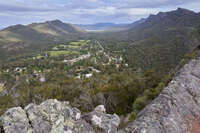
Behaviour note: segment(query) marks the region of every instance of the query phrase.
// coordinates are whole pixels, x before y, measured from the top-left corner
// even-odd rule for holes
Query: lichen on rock
[[[7,111],[2,117],[1,115],[1,123],[3,127],[3,131],[6,133],[32,133],[32,129],[30,123],[29,125],[29,120],[28,120],[26,112],[20,107],[14,107],[16,108],[12,108]]]
[[[51,99],[44,102],[39,105],[34,104],[30,104],[23,109],[20,107],[10,109],[2,116],[1,117],[1,124],[5,133],[90,133],[101,132],[103,131],[98,131],[98,129],[105,129],[109,127],[107,131],[106,129],[103,133],[113,133],[109,131],[110,129],[112,132],[112,127],[116,132],[117,130],[117,125],[111,121],[115,119],[112,117],[118,117],[115,115],[111,115],[105,114],[105,109],[102,105],[101,108],[103,109],[102,112],[95,111],[93,112],[100,113],[98,116],[103,119],[102,120],[100,125],[99,125],[95,123],[89,123],[84,119],[83,119],[80,111],[76,108],[71,107],[68,102],[61,102],[54,99]],[[89,119],[89,121],[94,121],[91,119]]]
[[[119,116],[115,115],[117,114],[112,115],[108,114],[105,113],[105,108],[101,105],[99,106],[97,106],[94,111],[87,114],[83,117],[87,122],[91,123],[94,128],[95,126],[95,130],[99,130],[98,129],[103,133],[116,133],[119,125],[120,124],[120,120]]]

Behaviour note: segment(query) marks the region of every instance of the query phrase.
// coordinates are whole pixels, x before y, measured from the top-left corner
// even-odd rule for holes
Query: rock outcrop
[[[54,99],[48,100],[40,104],[41,105],[29,104],[24,110],[20,107],[12,108],[10,109],[1,116],[1,132],[10,133],[97,133],[116,133],[120,122],[119,116],[115,115],[106,114],[105,109],[103,105],[96,107],[94,111],[84,115],[82,115],[80,111],[76,108],[71,107],[68,102],[60,102]]]
[[[120,118],[116,115],[106,114],[106,111],[103,105],[96,107],[94,111],[89,113],[83,114],[76,108],[71,107],[68,102],[60,102],[56,100],[48,100],[40,104],[41,105],[30,104],[24,109],[18,107],[10,109],[0,117],[0,133],[200,133],[200,58],[196,60],[193,60],[188,64],[184,66],[177,75],[154,101],[149,105],[145,109],[139,113],[135,121],[129,124],[123,129],[118,129],[120,122]]]
[[[134,122],[129,124],[122,132],[125,133],[200,133],[200,59],[196,59],[198,60],[193,60],[188,64],[183,67],[177,75],[156,99],[142,111],[140,112],[138,116]]]

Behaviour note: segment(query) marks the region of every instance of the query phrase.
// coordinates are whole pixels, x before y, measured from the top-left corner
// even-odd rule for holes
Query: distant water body
[[[106,30],[104,30],[85,30],[88,32],[102,32]]]

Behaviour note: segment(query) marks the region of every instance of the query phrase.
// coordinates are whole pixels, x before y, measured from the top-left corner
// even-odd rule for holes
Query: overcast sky
[[[4,27],[15,24],[28,24],[34,22],[41,22],[49,20],[59,19],[65,22],[79,24],[103,22],[126,23],[131,23],[141,18],[146,17],[150,14],[155,14],[161,11],[168,11],[176,9],[178,7],[186,8],[200,13],[200,0],[0,0],[0,27]]]

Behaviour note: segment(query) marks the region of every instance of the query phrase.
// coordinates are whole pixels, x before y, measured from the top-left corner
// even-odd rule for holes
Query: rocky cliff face
[[[114,115],[106,114],[105,108],[101,105],[96,107],[94,111],[89,113],[83,114],[76,108],[71,107],[68,102],[60,102],[56,100],[48,100],[39,105],[31,104],[24,108],[18,107],[9,109],[0,119],[0,133],[199,133],[200,131],[200,59],[196,59],[198,60],[193,60],[183,68],[171,82],[156,99],[141,112],[139,114],[137,118],[133,123],[129,123],[126,128],[122,129],[118,129],[120,121],[119,117],[115,113]]]
[[[200,133],[200,59],[196,59],[198,60],[193,60],[188,64],[184,66],[177,75],[171,82],[156,99],[141,112],[139,114],[137,118],[134,122],[129,124],[123,131],[127,133]]]

